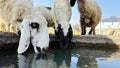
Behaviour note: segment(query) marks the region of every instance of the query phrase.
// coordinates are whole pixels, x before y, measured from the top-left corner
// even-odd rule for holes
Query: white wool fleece
[[[16,29],[17,32],[18,24],[18,23],[22,23],[16,20],[23,20],[26,16],[27,18],[27,15],[31,14],[32,11],[29,11],[32,9],[33,5],[31,1],[32,0],[0,0],[0,18],[4,20],[5,21],[7,21],[3,23],[8,23],[8,26],[10,24],[14,24],[12,25],[17,26]]]

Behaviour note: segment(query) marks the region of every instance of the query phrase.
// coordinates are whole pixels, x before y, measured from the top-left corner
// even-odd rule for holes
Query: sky
[[[100,7],[101,7],[102,13],[102,19],[111,17],[112,16],[120,17],[120,0],[96,0]],[[74,24],[75,23],[79,23],[79,19],[81,19],[79,17],[80,15],[77,9],[77,2],[73,8],[72,6],[72,15],[70,23]],[[54,0],[33,0],[34,4],[37,5],[49,6],[52,7],[53,5]]]

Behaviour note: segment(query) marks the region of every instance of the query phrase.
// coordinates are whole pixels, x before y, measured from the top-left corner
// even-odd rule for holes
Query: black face
[[[60,46],[63,47],[67,47],[70,42],[71,44],[72,35],[73,37],[73,32],[71,26],[70,26],[68,31],[67,36],[64,36],[63,28],[62,30],[60,23],[57,28],[57,30],[55,30],[55,34],[59,40],[60,42]]]
[[[31,29],[37,29],[37,32],[39,28],[39,24],[37,22],[33,22],[29,25],[33,28]]]

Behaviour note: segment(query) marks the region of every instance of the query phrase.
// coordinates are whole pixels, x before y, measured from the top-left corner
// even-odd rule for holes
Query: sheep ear
[[[23,20],[23,21],[20,28],[21,34],[19,43],[18,50],[17,50],[19,54],[23,53],[24,52],[28,49],[30,42],[30,34],[29,21],[25,20]]]
[[[70,0],[70,4],[72,8],[75,4],[76,0]]]

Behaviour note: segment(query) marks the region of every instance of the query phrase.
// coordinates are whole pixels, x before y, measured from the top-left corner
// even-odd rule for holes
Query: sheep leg
[[[81,26],[81,32],[82,30],[81,34],[84,35],[86,34],[86,28],[85,24],[82,23]]]
[[[95,24],[93,22],[91,29],[92,30],[91,33],[92,31],[94,36],[96,34],[95,31]]]
[[[84,18],[81,18],[80,22],[81,20],[81,35],[85,35],[86,33],[86,26],[84,20]]]
[[[6,31],[5,24],[0,23],[0,31],[6,32],[4,31]]]
[[[10,32],[13,32],[17,34],[17,29],[16,25],[12,24],[10,24]]]
[[[6,24],[5,26],[6,28],[6,32],[10,32],[9,27],[10,29],[10,24]]]

